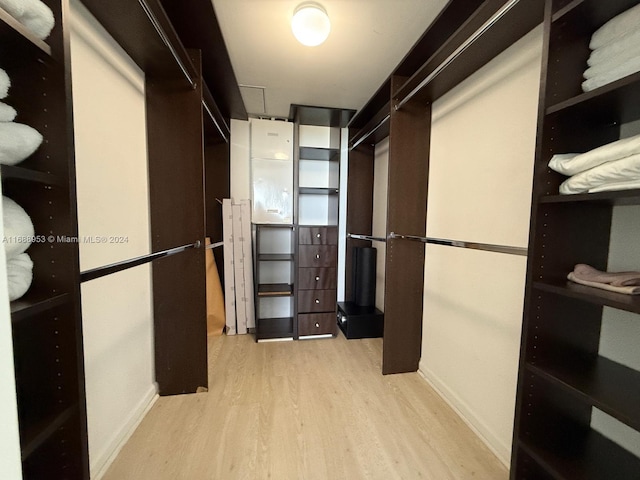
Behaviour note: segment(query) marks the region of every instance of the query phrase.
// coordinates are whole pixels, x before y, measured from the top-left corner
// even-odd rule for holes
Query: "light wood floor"
[[[341,335],[334,339],[256,344],[250,335],[211,337],[209,345],[210,384],[208,393],[159,398],[108,471],[103,480],[250,479],[297,480],[304,479],[385,479],[478,479],[499,480],[508,478],[507,470],[417,373],[385,376],[380,373],[382,341],[378,339],[347,340]]]

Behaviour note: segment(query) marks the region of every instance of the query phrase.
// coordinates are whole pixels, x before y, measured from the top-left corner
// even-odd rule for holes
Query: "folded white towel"
[[[615,182],[610,182],[597,187],[590,188],[587,193],[593,193],[609,191],[618,191],[625,190],[640,189],[640,179],[638,180],[634,180]]]
[[[637,72],[640,71],[640,56],[636,56],[631,58],[628,60],[619,64],[610,70],[584,81],[582,84],[582,88],[584,92],[588,92],[605,85]]]
[[[609,162],[577,174],[564,181],[560,186],[560,194],[572,194],[583,193],[606,184],[630,181],[640,181],[640,154],[636,154],[622,159]]]
[[[0,7],[21,23],[38,38],[43,40],[47,38],[54,26],[55,21],[53,13],[49,7],[40,0],[0,0]]]
[[[1,68],[0,69],[0,99],[3,99],[7,97],[10,86],[11,85],[9,76],[7,75],[6,71]]]
[[[574,175],[611,161],[617,160],[640,153],[640,134],[634,136],[618,140],[591,150],[581,154],[558,154],[553,156],[549,163],[549,167],[553,170],[568,176]]]
[[[587,61],[589,66],[593,66],[607,61],[611,58],[619,55],[623,52],[627,51],[640,44],[640,28],[636,31],[632,31],[622,36],[618,39],[611,43],[596,49],[592,51]]]
[[[12,122],[15,118],[17,114],[16,110],[12,107],[0,101],[0,122]]]
[[[634,58],[640,57],[640,38],[639,43],[629,46],[617,53],[609,56],[606,60],[599,61],[585,70],[582,76],[586,79],[594,78],[598,76],[605,75],[609,72],[617,68],[617,67],[630,61]]]
[[[592,36],[589,46],[592,50],[603,46],[610,43],[629,32],[638,30],[640,23],[640,3],[613,18],[600,27]]]
[[[593,287],[609,291],[630,295],[636,295],[640,294],[640,287],[636,286],[624,286],[620,287],[607,284],[582,280],[576,277],[572,271],[566,276],[570,281],[587,286]]]
[[[38,131],[27,125],[11,122],[0,122],[0,164],[10,165],[14,165],[22,161],[34,153],[42,143],[43,137]]]
[[[29,247],[34,236],[34,226],[29,216],[23,208],[10,198],[2,196],[4,236],[4,245],[7,258],[11,258],[25,252]]]
[[[28,290],[31,285],[33,278],[33,263],[28,254],[24,253],[14,257],[7,259],[7,268],[8,282],[9,298],[11,302],[22,297]]]

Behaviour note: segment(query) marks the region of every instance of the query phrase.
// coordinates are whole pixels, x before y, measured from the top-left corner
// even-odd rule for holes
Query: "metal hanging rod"
[[[384,237],[376,237],[368,235],[358,234],[354,234],[348,233],[346,237],[356,239],[370,241],[386,242],[388,240]]]
[[[154,253],[119,262],[104,266],[95,268],[80,273],[80,281],[84,282],[92,280],[121,271],[150,262],[157,259],[179,253],[192,248],[199,248],[203,243],[199,240],[191,244],[188,244]]]
[[[173,57],[187,80],[193,89],[197,89],[197,84],[193,80],[186,67],[182,61],[174,47],[169,40],[158,20],[148,5],[145,0],[137,0],[145,12],[159,36],[170,51]]]
[[[225,141],[228,144],[229,140],[227,136],[215,118],[208,105],[203,98],[202,103],[202,104],[211,119],[222,137]],[[225,122],[225,127],[229,128],[228,127]]]
[[[393,107],[396,111],[401,108],[414,97],[417,93],[434,79],[460,55],[465,51],[505,15],[516,5],[518,4],[520,0],[510,0],[466,40],[458,47],[424,79],[407,95],[397,104]]]
[[[487,251],[522,256],[527,256],[528,252],[528,248],[501,245],[489,244],[437,238],[416,236],[412,235],[404,235],[391,232],[388,237],[390,239],[403,239],[415,241],[419,241],[423,243],[433,244]]]
[[[380,128],[390,119],[390,114],[388,114],[374,127],[365,134],[358,139],[349,149],[349,150],[353,150],[355,148],[363,142]]]
[[[212,249],[217,248],[223,246],[224,241],[220,241],[220,242],[213,243],[209,245],[206,246],[205,249]]]

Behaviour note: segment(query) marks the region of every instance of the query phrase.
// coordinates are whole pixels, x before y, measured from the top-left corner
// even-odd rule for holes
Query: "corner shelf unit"
[[[44,136],[43,143],[34,154],[15,166],[1,165],[2,193],[23,207],[33,222],[37,240],[27,250],[34,264],[32,285],[25,295],[10,304],[11,315],[23,479],[89,479],[81,313],[80,308],[80,275],[77,243],[52,241],[48,237],[77,237],[75,174],[69,55],[68,0],[44,0],[54,13],[55,26],[47,41],[40,40],[0,8],[0,36],[3,46],[0,52],[0,65],[12,79],[9,94],[3,101],[17,109],[16,122],[32,126]]]
[[[590,51],[588,46],[592,33],[616,15],[638,4],[637,0],[618,0],[607,2],[592,0],[547,0],[545,11],[545,47],[535,166],[527,280],[510,478],[571,479],[640,479],[640,458],[592,425],[592,413],[595,408],[636,432],[640,431],[640,372],[603,356],[599,351],[604,307],[629,312],[640,322],[640,298],[575,284],[565,279],[577,263],[586,263],[606,272],[611,253],[612,220],[615,206],[640,206],[640,190],[617,191],[574,195],[558,195],[558,186],[567,178],[546,167],[554,153],[584,152],[619,139],[622,125],[640,119],[640,74],[636,73],[586,93],[580,88]]]

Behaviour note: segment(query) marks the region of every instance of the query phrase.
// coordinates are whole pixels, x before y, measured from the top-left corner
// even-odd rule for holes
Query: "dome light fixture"
[[[329,35],[331,28],[330,20],[325,10],[321,5],[314,2],[304,2],[295,8],[291,24],[292,30],[294,35],[299,42],[306,46],[316,46],[322,44]]]

